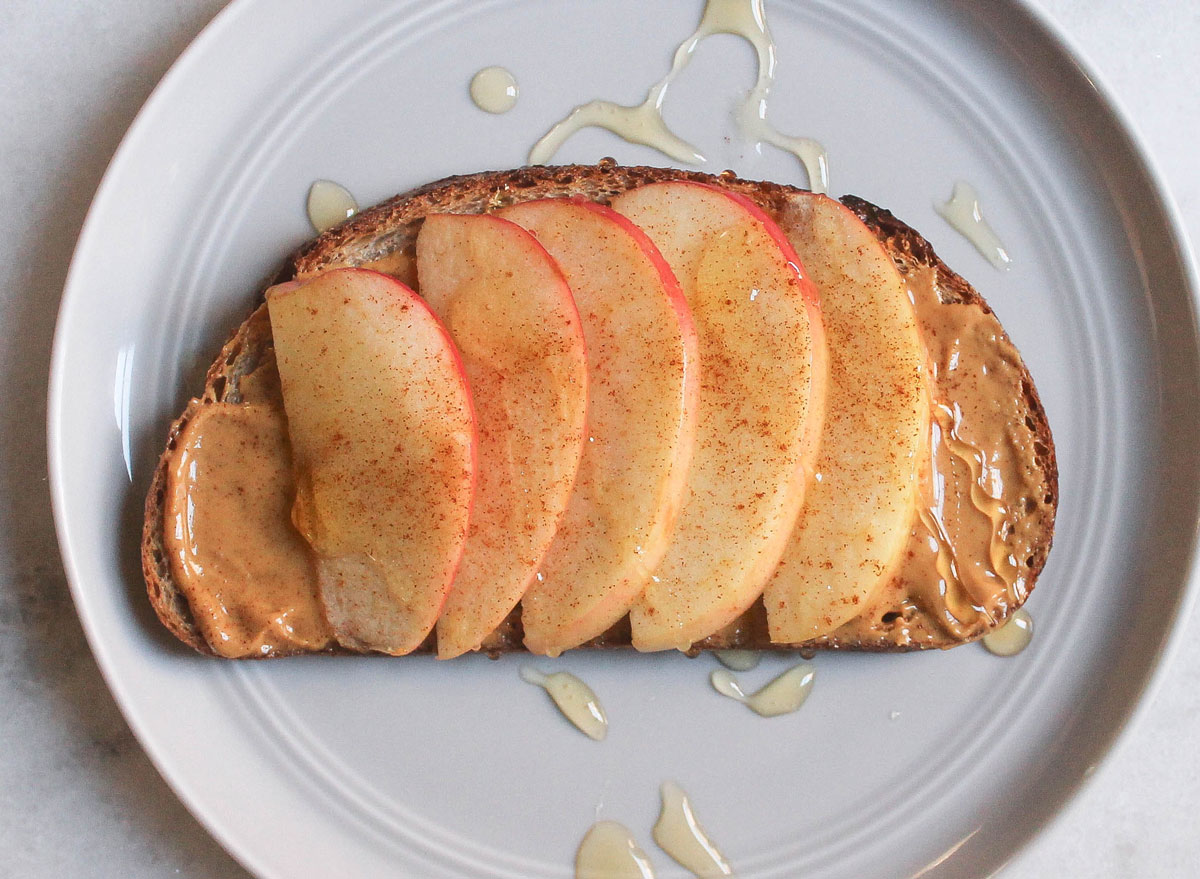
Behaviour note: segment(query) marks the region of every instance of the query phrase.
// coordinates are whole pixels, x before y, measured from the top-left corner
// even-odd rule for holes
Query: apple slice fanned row
[[[397,281],[367,270],[336,270],[272,289],[268,297],[298,488],[292,517],[316,556],[321,605],[338,642],[351,649],[406,653],[423,643],[435,626],[440,658],[478,650],[519,606],[526,649],[552,656],[597,638],[628,615],[633,646],[641,650],[685,649],[734,623],[761,598],[774,643],[791,644],[820,636],[852,617],[894,571],[916,517],[920,460],[929,436],[930,407],[923,346],[904,281],[873,235],[847,208],[819,195],[794,201],[790,240],[764,211],[740,194],[697,182],[670,181],[630,189],[605,206],[582,199],[545,199],[514,205],[494,215],[428,215],[416,239],[415,293]]]

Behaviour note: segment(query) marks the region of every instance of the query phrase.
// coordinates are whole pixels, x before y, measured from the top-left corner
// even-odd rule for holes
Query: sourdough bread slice
[[[837,649],[885,651],[954,647],[1002,624],[1028,594],[1044,566],[1051,545],[1058,495],[1058,473],[1049,425],[1029,372],[986,302],[965,280],[945,266],[922,236],[888,212],[854,196],[841,199],[877,236],[916,296],[924,295],[940,309],[970,309],[1009,366],[999,396],[1006,411],[1006,448],[1012,450],[1024,490],[1007,528],[1018,537],[1022,557],[1014,560],[1023,586],[1018,595],[972,622],[948,627],[934,610],[909,600],[914,586],[895,578],[850,622],[826,636],[796,645],[772,644],[767,636],[766,615],[761,600],[732,625],[696,644],[692,650],[736,648],[753,649]],[[298,249],[286,262],[279,279],[303,278],[335,267],[364,266],[387,272],[416,288],[415,241],[424,216],[435,212],[483,213],[537,198],[579,196],[605,203],[622,192],[653,181],[688,180],[712,184],[744,194],[771,215],[785,232],[795,227],[798,201],[812,195],[789,186],[738,179],[730,171],[718,176],[674,169],[620,166],[608,159],[594,166],[535,167],[451,177],[397,196],[363,212]],[[142,561],[149,597],[162,623],[180,639],[202,653],[214,653],[197,628],[185,595],[173,580],[164,543],[167,476],[176,458],[176,438],[200,406],[244,402],[243,379],[255,372],[271,374],[274,360],[270,326],[261,305],[235,332],[209,371],[201,397],[192,400],[172,426],[146,501]],[[519,606],[482,646],[491,655],[523,649]],[[600,648],[630,646],[627,618],[583,647]],[[433,648],[432,636],[421,649]]]

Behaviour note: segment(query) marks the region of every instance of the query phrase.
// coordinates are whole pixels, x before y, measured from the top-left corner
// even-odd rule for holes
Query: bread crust
[[[389,260],[390,270],[404,276],[423,217],[433,212],[483,213],[537,198],[580,196],[603,203],[632,188],[649,183],[682,180],[713,184],[745,195],[778,220],[784,216],[790,199],[809,196],[808,192],[780,184],[742,180],[729,171],[719,175],[665,168],[619,166],[609,158],[596,165],[540,166],[449,177],[396,196],[366,210],[297,249],[286,261],[277,280],[308,276],[329,269]],[[199,631],[185,596],[172,579],[163,540],[167,511],[166,487],[178,436],[199,408],[213,403],[241,403],[240,379],[274,356],[269,322],[262,304],[235,331],[208,372],[201,396],[192,400],[171,427],[146,500],[142,548],[142,564],[149,598],[161,622],[178,638],[202,654],[216,655]],[[964,639],[951,637],[923,614],[903,618],[903,638],[893,629],[867,627],[865,637],[853,627],[801,644],[771,644],[761,600],[732,625],[693,646],[693,651],[728,648],[813,651],[827,649],[885,652],[958,646]],[[841,199],[874,233],[904,276],[918,269],[933,271],[938,299],[945,307],[977,306],[995,322],[993,312],[977,291],[942,262],[926,239],[889,212],[853,195]],[[1026,566],[1027,596],[1043,569],[1051,546],[1058,495],[1058,472],[1050,426],[1030,373],[1020,362],[1020,388],[1014,388],[1014,417],[1022,418],[1034,437],[1035,462],[1045,493],[1031,513],[1036,540]],[[519,606],[482,647],[490,655],[523,650]],[[578,649],[630,647],[628,619]],[[422,652],[434,649],[433,635],[419,648]],[[972,633],[967,641],[985,632],[986,626]],[[279,650],[263,658],[289,655]]]

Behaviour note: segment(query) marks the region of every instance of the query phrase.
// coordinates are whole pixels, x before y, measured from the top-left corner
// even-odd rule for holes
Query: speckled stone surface
[[[141,103],[178,54],[223,4],[222,0],[111,0],[102,4],[64,0],[4,0],[0,7],[0,382],[6,391],[0,415],[0,769],[0,875],[22,879],[55,875],[245,879],[246,874],[186,812],[138,746],[109,694],[86,645],[66,587],[53,531],[45,466],[46,375],[55,315],[73,243],[105,166]],[[1005,879],[1075,876],[1109,879],[1194,876],[1200,868],[1200,662],[1200,621],[1191,620],[1192,641],[1183,645],[1137,727],[1064,814],[1003,872]],[[1200,9],[1187,0],[1036,0],[1066,28],[1130,113],[1174,192],[1194,241],[1200,238],[1200,103],[1195,95],[1200,78]]]

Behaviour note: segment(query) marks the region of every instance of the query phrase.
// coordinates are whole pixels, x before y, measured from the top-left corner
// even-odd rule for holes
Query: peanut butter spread
[[[167,477],[167,512],[164,541],[173,578],[187,598],[197,625],[212,649],[221,656],[238,657],[325,649],[333,641],[319,605],[315,572],[306,544],[290,522],[294,490],[286,423],[279,401],[273,363],[244,378],[243,391],[252,402],[239,404],[223,402],[200,407],[177,439],[176,459]],[[274,395],[275,404],[264,401]]]
[[[1018,353],[989,310],[977,303],[941,303],[931,266],[909,265],[906,277],[927,351],[933,406],[930,458],[922,472],[919,514],[898,572],[854,619],[832,634],[835,640],[860,638],[869,629],[901,645],[933,639],[926,618],[915,618],[917,608],[958,641],[976,637],[1026,598],[1027,578],[1044,525],[1039,506],[1050,502],[1044,468],[1039,466],[1038,435],[1023,396],[1023,371]]]

